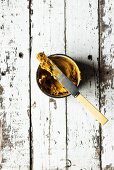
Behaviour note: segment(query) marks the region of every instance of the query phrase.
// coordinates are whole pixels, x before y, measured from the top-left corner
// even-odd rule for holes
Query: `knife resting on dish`
[[[53,63],[52,60],[51,60],[42,52],[37,55],[37,59],[40,61],[41,67],[45,69],[49,72],[50,72],[52,76],[60,82],[70,93],[72,95],[77,99],[77,101],[81,103],[99,122],[100,123],[103,125],[109,120],[93,106],[86,98],[81,95],[79,91],[77,86],[70,80],[67,77],[58,67],[58,66]]]

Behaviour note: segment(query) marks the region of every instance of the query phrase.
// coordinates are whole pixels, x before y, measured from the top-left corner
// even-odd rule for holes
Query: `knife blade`
[[[37,58],[40,62],[42,66],[41,67],[45,69],[45,68],[50,72],[52,76],[58,80],[70,93],[70,94],[74,96],[78,101],[79,102],[91,113],[92,113],[92,114],[96,119],[97,120],[103,125],[107,122],[108,122],[108,120],[103,114],[99,112],[99,110],[92,105],[86,98],[81,95],[79,91],[77,86],[70,80],[67,77],[56,64],[52,62],[52,60],[47,57],[44,53],[39,53],[37,56]]]

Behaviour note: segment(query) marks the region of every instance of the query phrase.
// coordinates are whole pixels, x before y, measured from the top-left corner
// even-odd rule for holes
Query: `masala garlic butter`
[[[47,58],[44,53],[40,53],[37,55],[37,59],[41,62],[40,63],[37,73],[37,81],[39,85],[39,86],[43,92],[50,96],[55,97],[63,97],[69,95],[69,93],[57,79],[56,81],[56,75],[57,73],[55,69],[54,71],[51,67],[50,63],[49,63]],[[80,73],[80,71],[78,67],[74,61],[70,58],[68,56],[59,54],[57,54],[49,56],[49,60],[50,58],[62,71],[74,84],[78,86],[81,78]]]

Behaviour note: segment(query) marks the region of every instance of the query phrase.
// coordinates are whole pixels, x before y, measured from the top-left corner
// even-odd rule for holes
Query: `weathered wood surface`
[[[39,63],[36,59],[36,54],[40,51],[44,51],[48,55],[56,53],[65,53],[64,32],[64,1],[58,0],[51,1],[33,1],[32,7],[33,11],[32,19],[31,27],[32,25],[32,59],[31,63],[32,63],[31,69],[32,73],[31,72],[32,82],[31,87],[32,111],[32,115],[33,137],[33,170],[40,169],[65,169],[66,163],[66,114],[65,116],[66,110],[65,99],[55,99],[48,97],[41,92],[38,88],[36,81],[36,72]]]
[[[102,169],[105,170],[114,170],[114,124],[114,1],[112,0],[104,1],[100,0],[100,46],[100,102],[101,110],[109,119],[109,123],[106,124],[106,126],[102,127],[101,131],[102,139],[101,143],[102,147]]]
[[[0,169],[7,170],[17,170],[21,169],[24,170],[28,170],[30,164],[29,159],[30,161],[29,142],[29,127],[30,129],[29,120],[29,19],[29,11],[27,7],[28,3],[27,1],[19,0],[21,1],[15,0],[9,1],[5,0],[0,2],[0,130],[1,134],[0,135],[0,139],[2,139],[0,143],[2,151],[0,156],[1,156],[0,160],[1,162]]]
[[[98,4],[93,0],[85,0],[83,3],[83,0],[76,1],[74,0],[71,1],[67,0],[66,3],[66,53],[74,58],[78,65],[82,73],[82,81],[80,84],[80,90],[83,95],[94,105],[99,109],[99,92],[98,87],[98,60],[99,54],[98,49],[99,51],[98,40],[99,42],[98,33]],[[70,170],[77,170],[84,169],[89,170],[93,169],[100,170],[100,141],[99,124],[93,118],[88,111],[83,108],[78,102],[74,100],[74,98],[70,96],[67,101],[67,135],[68,141],[67,152],[67,156],[71,163]]]
[[[18,0],[14,1],[2,0],[0,4],[0,88],[0,160],[1,164],[0,169],[7,170],[29,169],[36,170],[91,170],[114,170],[114,137],[113,133],[114,127],[114,103],[114,41],[114,4],[113,0],[76,0],[40,0],[26,1]],[[75,59],[82,73],[82,80],[80,84],[80,89],[81,93],[106,115],[110,121],[105,126],[101,127],[98,122],[94,120],[88,112],[71,96],[60,99],[51,98],[42,93],[38,87],[36,81],[36,72],[39,64],[36,58],[36,53],[43,50],[48,55],[55,53],[65,53]]]

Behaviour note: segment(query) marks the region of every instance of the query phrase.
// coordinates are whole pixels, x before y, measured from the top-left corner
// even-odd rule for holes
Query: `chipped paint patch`
[[[97,133],[94,137],[93,135],[92,138],[93,144],[95,148],[95,157],[96,159],[100,159],[100,155],[102,148],[100,147],[101,143],[100,145],[101,140],[100,142],[100,137]]]
[[[3,103],[3,97],[2,96],[4,89],[0,84],[0,109],[3,109],[4,108]]]
[[[46,0],[43,0],[44,4],[46,3]]]
[[[2,155],[1,151],[2,141],[2,123],[0,119],[0,164],[2,161]]]
[[[34,108],[36,107],[36,101],[34,101],[32,105],[30,106]]]
[[[27,109],[27,114],[30,119],[30,109]]]
[[[91,8],[91,3],[89,3],[89,7]]]
[[[3,141],[2,144],[2,149],[8,146],[10,147],[8,148],[12,148],[13,146],[13,142],[12,144],[10,134],[11,128],[9,125],[7,128],[6,114],[4,111],[3,117],[2,130],[3,131],[2,136]]]
[[[105,9],[105,0],[101,0],[100,3],[100,17],[99,15],[100,19],[100,30],[102,38],[101,41],[102,39],[102,44],[103,44],[106,38],[107,37],[105,37],[107,33],[108,37],[112,32],[112,19],[113,18],[109,17],[106,22],[105,17],[106,14],[108,17],[107,12]],[[105,32],[105,36],[104,34]]]
[[[58,109],[57,108],[56,100],[52,98],[51,99],[50,97],[49,102],[53,102],[54,104],[54,109]]]
[[[108,164],[110,165],[106,165],[105,169],[104,167],[103,170],[114,170],[114,167],[112,167],[112,164]]]
[[[3,105],[3,99],[4,98],[0,97],[0,108],[3,109],[4,108]]]
[[[105,90],[110,88],[111,86],[113,89],[113,83],[114,71],[114,67],[113,69],[111,63],[110,65],[106,64],[106,60],[107,56],[102,56],[101,60],[101,64],[99,65],[101,65],[100,70],[100,87],[101,97],[100,101],[101,105],[102,108],[105,104],[106,103],[106,99]]]
[[[0,95],[2,95],[4,90],[2,86],[0,84]]]

